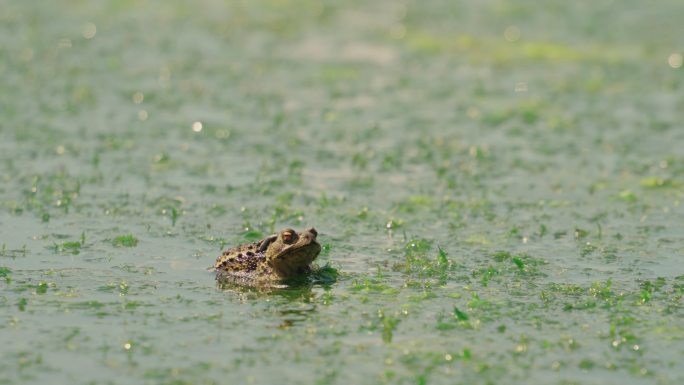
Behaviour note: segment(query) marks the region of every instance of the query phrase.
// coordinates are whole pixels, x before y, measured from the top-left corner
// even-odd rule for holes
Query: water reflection
[[[306,276],[287,280],[280,283],[250,284],[249,282],[241,284],[235,283],[229,280],[223,280],[217,281],[217,287],[223,290],[232,291],[241,294],[255,295],[257,298],[265,296],[278,295],[296,298],[301,296],[296,294],[304,290],[311,291],[314,286],[319,286],[327,288],[336,283],[339,272],[334,268],[328,265],[321,267],[317,267],[310,273]]]
[[[286,329],[306,321],[316,312],[318,303],[322,303],[322,298],[337,280],[338,271],[328,265],[315,270],[307,276],[299,279],[291,280],[275,285],[253,286],[241,285],[227,281],[217,281],[217,288],[235,294],[241,303],[253,303],[257,301],[264,301],[270,303],[279,322],[277,328]]]
[[[91,22],[89,22],[84,25],[82,29],[82,36],[86,39],[91,39],[95,36],[97,32],[97,28],[95,24]]]
[[[307,321],[316,310],[318,300],[317,299],[318,295],[314,289],[314,284],[304,284],[296,286],[272,287],[251,287],[233,284],[234,283],[218,283],[217,286],[221,289],[235,294],[241,303],[252,303],[260,301],[269,303],[270,310],[275,310],[273,316],[278,321],[277,328],[286,329],[300,323]]]
[[[298,308],[284,309],[277,312],[281,321],[277,327],[280,329],[288,329],[293,326],[297,324],[303,323],[309,319],[311,315],[315,314],[317,307],[314,303],[309,303],[308,306],[301,306],[301,304]]]

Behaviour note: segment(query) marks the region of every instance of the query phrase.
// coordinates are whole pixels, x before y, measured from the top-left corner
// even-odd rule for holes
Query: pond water
[[[0,384],[140,384],[299,383],[332,384],[683,384],[684,200],[684,81],[681,6],[678,0],[570,2],[504,1],[348,1],[292,0],[155,2],[131,1],[3,2],[0,23],[0,305]],[[316,227],[324,249],[317,262],[326,278],[310,285],[270,290],[218,287],[208,268],[222,249],[263,237],[285,227]]]

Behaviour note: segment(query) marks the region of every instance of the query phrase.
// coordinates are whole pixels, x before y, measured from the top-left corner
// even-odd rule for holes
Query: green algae
[[[115,237],[112,241],[112,245],[116,247],[134,247],[138,245],[139,240],[131,234],[126,234],[128,235],[122,235]]]

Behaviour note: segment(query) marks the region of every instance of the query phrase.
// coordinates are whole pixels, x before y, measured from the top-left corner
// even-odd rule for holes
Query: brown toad
[[[320,244],[316,242],[317,232],[313,227],[298,233],[294,229],[286,228],[278,233],[262,240],[253,243],[242,245],[226,250],[217,259],[213,267],[218,281],[254,286],[273,284],[303,275],[311,271],[311,262],[317,257],[321,250]]]

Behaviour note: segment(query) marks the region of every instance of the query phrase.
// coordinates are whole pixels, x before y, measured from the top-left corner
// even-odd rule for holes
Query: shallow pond
[[[684,129],[681,6],[678,0],[576,3],[523,1],[346,1],[292,0],[161,2],[129,1],[3,2],[0,18],[0,328],[0,384],[217,384],[221,383],[412,384],[683,384],[684,198]],[[260,238],[288,225],[299,229],[314,225],[325,248],[318,260],[325,277],[314,285],[267,291],[218,287],[207,269],[223,248]]]

